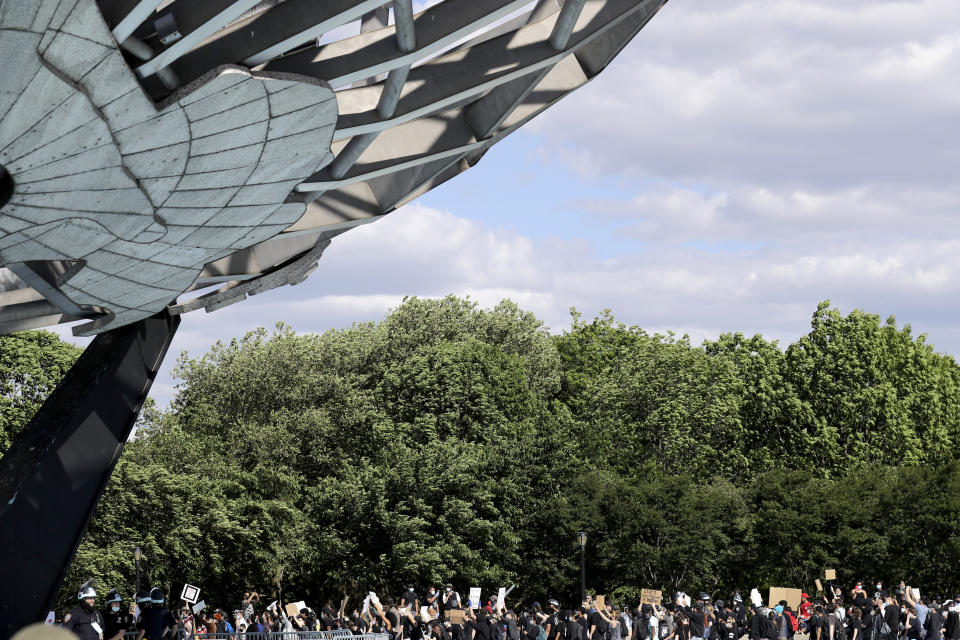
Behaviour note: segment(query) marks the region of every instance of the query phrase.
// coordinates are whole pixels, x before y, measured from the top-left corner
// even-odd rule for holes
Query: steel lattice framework
[[[333,236],[383,216],[477,163],[492,145],[598,74],[655,14],[667,0],[443,0],[416,12],[409,0],[37,0],[0,0],[0,51],[6,63],[0,74],[0,309],[0,333],[88,318],[73,331],[85,336],[134,322],[166,309],[175,315],[202,308],[211,311],[276,286],[299,283],[312,272]]]

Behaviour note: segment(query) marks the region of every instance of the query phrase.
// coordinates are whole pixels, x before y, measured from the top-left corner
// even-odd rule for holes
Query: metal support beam
[[[180,321],[165,312],[97,336],[0,460],[0,640],[5,640],[25,625],[44,620],[136,420]]]
[[[358,135],[352,138],[338,155],[330,167],[329,172],[333,178],[338,180],[346,176],[357,160],[376,138],[380,132],[372,132]]]
[[[367,33],[388,26],[389,20],[389,7],[385,5],[363,15],[361,19],[361,34]],[[357,81],[353,83],[353,87],[367,86],[377,83],[376,75],[372,77]]]
[[[550,43],[554,50],[562,50],[566,48],[581,12],[585,4],[585,0],[566,0],[562,7],[558,18],[550,38]]]
[[[408,65],[394,69],[389,73],[384,85],[378,102],[377,109],[378,114],[383,118],[391,118],[394,114],[404,86],[410,71],[411,67]]]
[[[407,52],[413,51],[416,47],[416,38],[413,17],[412,0],[394,0],[393,4],[397,42],[398,47],[400,51]]]
[[[136,31],[136,30],[157,8],[161,4],[163,0],[140,0],[136,6],[130,11],[112,31],[113,36],[118,43],[122,43]]]

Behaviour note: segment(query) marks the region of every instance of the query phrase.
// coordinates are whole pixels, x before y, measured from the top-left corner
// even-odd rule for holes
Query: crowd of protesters
[[[601,597],[588,596],[575,608],[563,608],[558,601],[507,604],[496,600],[467,603],[449,583],[440,591],[430,585],[422,594],[409,584],[399,597],[379,599],[373,591],[351,608],[346,597],[335,611],[332,604],[318,609],[276,601],[267,604],[254,590],[246,591],[235,609],[196,612],[185,605],[171,612],[160,589],[136,594],[136,606],[125,607],[117,591],[108,593],[106,611],[95,610],[95,592],[86,584],[79,595],[82,603],[64,618],[63,626],[75,632],[83,640],[121,640],[134,634],[137,640],[263,640],[270,634],[288,634],[295,640],[321,640],[321,632],[357,635],[380,634],[379,640],[744,640],[960,640],[960,596],[931,598],[902,583],[891,591],[878,582],[870,594],[860,582],[848,593],[834,586],[812,598],[805,592],[794,608],[786,601],[764,604],[755,589],[746,605],[738,592],[726,600],[713,600],[704,592],[696,600],[679,591],[670,602],[608,603]]]

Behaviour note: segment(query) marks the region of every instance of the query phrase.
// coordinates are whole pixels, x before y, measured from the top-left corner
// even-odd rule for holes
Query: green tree
[[[0,335],[0,454],[6,451],[14,439],[33,416],[79,356],[82,350],[74,345],[61,341],[57,335],[48,331],[25,331],[7,335]]]
[[[874,464],[892,465],[934,463],[950,459],[949,453],[958,441],[960,426],[960,370],[952,357],[936,354],[923,335],[914,339],[910,325],[898,329],[892,316],[883,324],[878,316],[857,310],[845,316],[824,301],[813,315],[811,332],[787,348],[786,355],[787,380],[793,387],[805,408],[795,414],[802,419],[793,428],[807,440],[801,452],[811,467],[829,471]]]

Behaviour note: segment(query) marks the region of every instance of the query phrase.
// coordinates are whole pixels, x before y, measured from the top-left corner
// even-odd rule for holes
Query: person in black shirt
[[[409,607],[414,611],[419,611],[419,600],[412,584],[406,585],[406,590],[401,597],[401,606]]]
[[[588,637],[592,640],[605,640],[607,629],[607,624],[597,610],[593,610],[588,617]]]
[[[757,606],[750,604],[750,610],[752,615],[750,620],[749,631],[749,640],[761,640],[765,637],[764,634],[765,626],[763,621],[764,617]],[[816,640],[812,637],[811,635],[811,640]]]
[[[734,594],[733,599],[733,606],[732,611],[733,611],[737,628],[743,633],[746,633],[747,623],[747,612],[742,600],[742,597],[739,592]]]
[[[430,621],[430,636],[432,640],[451,640],[451,635],[444,627],[440,619],[436,618]]]
[[[869,605],[863,609],[860,622],[861,633],[860,634],[860,640],[873,640],[876,620],[876,615],[875,608]]]
[[[847,632],[846,636],[847,640],[863,640],[862,631],[862,613],[859,607],[854,606],[850,608],[849,614],[846,619]]]
[[[809,635],[810,640],[826,640],[827,636],[824,632],[825,619],[823,605],[817,605],[813,608],[813,612],[808,623]]]
[[[489,621],[485,612],[479,611],[475,615],[471,609],[467,609],[465,613],[465,625],[473,631],[473,637],[477,640],[492,640],[492,635]]]
[[[860,608],[862,612],[868,603],[868,595],[863,587],[862,583],[858,582],[855,587],[850,593],[853,606]]]
[[[690,628],[689,619],[685,611],[677,609],[675,619],[675,627],[677,640],[690,640]]]
[[[66,614],[62,627],[72,632],[82,640],[103,640],[103,635],[106,624],[102,614],[95,607],[96,593],[89,581],[83,585],[78,594],[78,599],[80,603]]]
[[[560,620],[559,603],[556,599],[552,599],[548,601],[548,613],[547,618],[544,624],[547,637],[548,640],[556,640],[559,629]]]
[[[931,607],[923,624],[925,631],[924,640],[942,640],[942,634],[944,623],[944,618],[942,613],[942,609]]]
[[[704,633],[706,618],[702,605],[698,603],[692,609],[688,609],[687,611],[690,623],[690,630],[691,638],[695,640],[704,638]]]
[[[111,590],[107,595],[106,603],[108,607],[101,612],[106,624],[104,632],[104,640],[120,640],[126,632],[130,630],[133,622],[132,617],[128,611],[123,610],[121,597],[115,590]]]
[[[883,583],[881,581],[877,581],[876,585],[876,589],[874,593],[873,599],[875,600],[886,601],[889,595],[888,591],[883,587]]]
[[[506,640],[520,640],[520,631],[517,623],[516,616],[513,610],[507,610],[504,615],[505,630],[506,636]]]
[[[946,640],[960,640],[960,609],[956,603],[947,614],[946,623]]]
[[[739,640],[740,636],[736,627],[735,619],[731,616],[718,623],[716,627],[717,631],[716,640]]]
[[[452,610],[461,608],[460,595],[453,588],[452,584],[447,583],[444,588],[444,594],[442,600],[443,610]]]
[[[143,611],[137,626],[139,632],[137,640],[141,640],[145,637],[149,640],[163,640],[175,623],[171,612],[164,605],[164,594],[159,588],[155,588],[150,591],[151,606]]]

